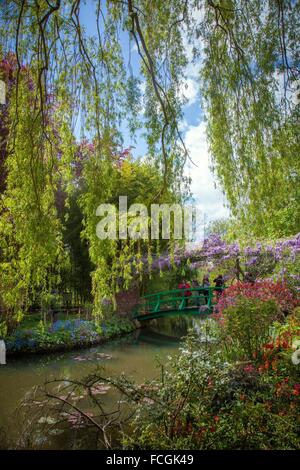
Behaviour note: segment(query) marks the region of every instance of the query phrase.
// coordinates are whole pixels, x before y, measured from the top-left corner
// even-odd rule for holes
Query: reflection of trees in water
[[[180,338],[187,335],[189,329],[195,329],[196,332],[199,331],[200,325],[203,321],[203,319],[196,318],[190,315],[179,315],[177,316],[157,319],[152,321],[149,325],[152,331],[169,336],[174,337]]]
[[[19,429],[14,439],[10,441],[2,438],[0,428],[0,442],[5,448],[28,449],[103,449],[122,448],[123,434],[136,411],[137,406],[142,403],[153,404],[161,384],[154,381],[137,383],[124,375],[109,377],[104,376],[99,368],[95,372],[81,379],[72,380],[68,378],[48,380],[28,393],[20,403],[14,415],[19,425]],[[109,393],[112,399],[104,398]]]
[[[179,315],[175,317],[163,318],[151,321],[149,326],[150,330],[146,333],[151,337],[151,332],[161,336],[161,340],[164,338],[166,342],[173,339],[178,340],[187,335],[189,330],[193,330],[199,338],[200,341],[207,342],[213,341],[213,332],[214,320],[206,316],[201,317],[201,318],[189,315]]]

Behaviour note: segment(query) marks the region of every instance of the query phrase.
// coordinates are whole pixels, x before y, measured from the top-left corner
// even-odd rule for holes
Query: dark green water
[[[177,351],[182,337],[192,325],[197,326],[201,320],[191,316],[184,318],[180,316],[168,319],[161,319],[151,323],[151,327],[140,329],[134,333],[93,348],[48,355],[34,355],[13,359],[7,358],[7,365],[0,366],[0,426],[12,441],[21,429],[21,424],[14,413],[20,402],[34,387],[54,378],[79,379],[93,372],[99,366],[103,366],[103,374],[108,376],[117,375],[123,373],[134,378],[137,382],[141,383],[148,379],[153,379],[159,376],[160,370],[157,366],[157,359],[164,363],[169,355]],[[105,400],[111,400],[112,404],[116,398],[109,391]],[[60,446],[64,449],[68,445],[62,442],[59,444],[55,443],[54,447]],[[101,354],[110,356],[105,358]]]

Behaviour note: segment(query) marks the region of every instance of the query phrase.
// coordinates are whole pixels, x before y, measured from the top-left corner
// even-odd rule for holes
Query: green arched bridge
[[[159,292],[157,293],[146,295],[142,298],[133,311],[133,318],[137,320],[142,321],[165,317],[180,313],[185,314],[211,314],[218,295],[225,288],[209,287],[197,287],[195,288],[179,289]]]

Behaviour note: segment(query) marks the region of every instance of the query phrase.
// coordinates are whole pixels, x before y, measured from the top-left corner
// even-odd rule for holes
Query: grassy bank
[[[115,316],[110,319],[103,321],[97,326],[94,321],[87,320],[83,320],[79,318],[61,319],[51,324],[46,324],[41,321],[34,320],[30,320],[30,328],[27,321],[22,324],[9,336],[5,337],[6,348],[8,356],[17,355],[22,355],[28,353],[46,353],[56,351],[60,351],[83,348],[102,343],[118,336],[132,332],[137,328],[137,324],[129,319]]]

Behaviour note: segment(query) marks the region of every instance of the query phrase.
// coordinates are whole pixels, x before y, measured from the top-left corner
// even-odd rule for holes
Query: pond
[[[20,358],[7,358],[7,364],[0,366],[0,426],[10,440],[14,442],[22,426],[15,412],[20,402],[34,387],[54,378],[79,379],[95,371],[98,365],[103,366],[103,375],[109,376],[118,375],[123,373],[141,383],[148,379],[153,379],[159,376],[161,370],[156,366],[159,358],[163,363],[169,355],[177,351],[182,337],[186,335],[188,329],[192,326],[198,327],[203,318],[190,316],[184,317],[177,317],[153,321],[147,328],[143,328],[123,337],[92,348],[53,354],[24,356]],[[55,439],[49,443],[49,448],[68,448],[68,443],[62,439]],[[115,401],[116,397],[112,394],[108,393],[106,400]]]

